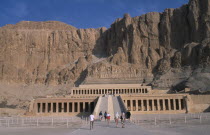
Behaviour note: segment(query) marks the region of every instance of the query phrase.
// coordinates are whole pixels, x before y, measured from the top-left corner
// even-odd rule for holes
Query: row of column
[[[174,99],[146,99],[138,100],[140,99],[132,100],[124,100],[124,103],[128,110],[133,111],[163,111],[180,110],[184,110],[185,108],[185,104],[184,99],[176,99],[172,98]]]
[[[139,93],[148,93],[148,92],[147,88],[143,89],[99,89],[83,90],[72,90],[73,92],[73,94],[124,94]]]
[[[36,112],[39,113],[71,113],[78,112],[76,113],[85,112],[91,112],[89,113],[93,112],[94,109],[96,104],[95,102],[40,102],[36,103]]]

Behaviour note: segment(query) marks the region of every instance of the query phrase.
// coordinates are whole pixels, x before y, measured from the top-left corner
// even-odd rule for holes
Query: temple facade
[[[202,112],[209,108],[210,102],[210,95],[191,95],[187,93],[166,94],[170,92],[166,90],[157,90],[153,89],[149,86],[143,86],[140,84],[97,84],[95,85],[81,85],[78,87],[73,87],[70,91],[71,95],[55,96],[50,96],[39,98],[34,99],[31,103],[29,113],[33,115],[44,116],[56,116],[83,115],[87,115],[93,113],[97,114],[100,110],[107,111],[114,114],[116,112],[129,111],[133,114],[150,114],[167,113],[185,113]],[[205,101],[201,102],[199,101],[203,98]]]

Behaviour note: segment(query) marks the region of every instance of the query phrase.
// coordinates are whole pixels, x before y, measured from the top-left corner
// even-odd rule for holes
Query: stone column
[[[139,107],[138,104],[138,100],[136,100],[136,110],[137,112]]]
[[[165,106],[165,99],[162,99],[163,103],[162,101],[163,105],[163,111],[167,110],[166,109]]]
[[[161,110],[160,105],[160,101],[161,100],[157,99],[157,110],[160,111]]]
[[[47,105],[45,105],[46,109],[45,107],[45,113],[48,113],[48,102],[44,103]]]
[[[155,109],[155,103],[153,102],[155,102],[153,98],[152,101],[152,111],[155,111],[156,107]]]
[[[75,106],[73,101],[72,104],[72,113],[75,112]]]
[[[42,105],[42,101],[40,104],[40,112],[41,114],[43,109]]]
[[[174,110],[176,110],[176,99],[173,99],[174,106]]]
[[[85,112],[85,102],[83,102],[83,112]]]
[[[133,100],[130,100],[130,108],[132,112],[133,110]]]
[[[61,102],[61,111],[63,114],[64,110],[64,102]]]
[[[67,102],[67,113],[69,113],[69,102]]]
[[[76,103],[78,104],[78,111],[80,114],[80,102]]]
[[[51,112],[49,113],[53,113],[53,102],[51,102]]]
[[[145,100],[147,101],[147,111],[149,111],[149,99]]]
[[[145,111],[144,110],[143,100],[139,100],[141,101],[141,111]]]
[[[169,111],[171,110],[171,101],[172,100],[168,99],[168,103]]]
[[[179,105],[179,110],[181,110],[181,99],[178,99]]]
[[[56,113],[58,113],[58,109],[59,107],[58,106],[58,102],[56,102]]]

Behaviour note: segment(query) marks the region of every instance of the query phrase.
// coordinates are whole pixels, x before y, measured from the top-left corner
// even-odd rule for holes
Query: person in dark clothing
[[[107,112],[105,110],[104,116],[106,122],[107,119]]]
[[[102,122],[103,115],[101,110],[99,114],[99,118]]]
[[[127,111],[126,114],[126,118],[130,121],[131,114],[130,111]]]

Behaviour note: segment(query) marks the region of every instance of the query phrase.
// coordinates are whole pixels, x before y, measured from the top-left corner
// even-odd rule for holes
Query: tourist
[[[99,114],[99,118],[102,122],[103,115],[101,110]]]
[[[90,130],[93,129],[94,119],[94,115],[92,113],[89,118],[90,118]]]
[[[107,122],[108,126],[109,125],[111,116],[109,113],[109,111],[106,116]]]
[[[105,111],[104,116],[105,122],[107,119],[107,112]]]
[[[129,121],[130,123],[130,120],[131,114],[129,110],[126,112],[126,117]]]
[[[121,114],[120,120],[121,119],[122,128],[125,128],[125,113],[123,111]]]
[[[118,122],[120,117],[118,111],[115,115],[115,119],[116,127],[118,127]]]

